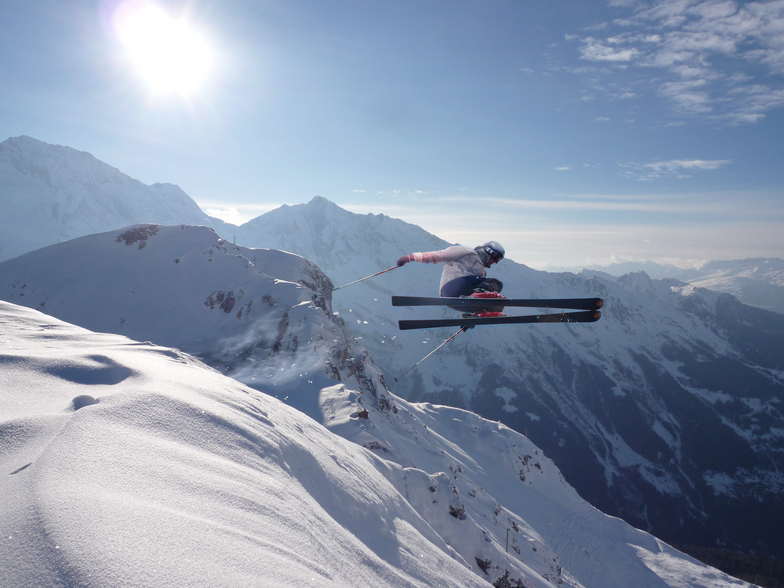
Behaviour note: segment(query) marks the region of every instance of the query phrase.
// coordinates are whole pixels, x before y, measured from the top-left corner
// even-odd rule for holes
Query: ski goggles
[[[500,261],[504,258],[503,254],[496,250],[491,248],[492,247],[487,247],[486,246],[485,251],[495,263],[501,262]]]

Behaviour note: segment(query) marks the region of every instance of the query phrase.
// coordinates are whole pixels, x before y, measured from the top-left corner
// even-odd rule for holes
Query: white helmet
[[[475,250],[483,252],[488,256],[487,264],[485,262],[486,267],[490,267],[494,263],[500,262],[505,257],[505,250],[500,244],[494,241],[490,241],[480,246],[475,248]]]

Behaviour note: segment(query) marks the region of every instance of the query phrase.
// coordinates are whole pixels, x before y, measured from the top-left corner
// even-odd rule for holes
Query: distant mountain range
[[[380,375],[360,378],[367,390],[387,387],[399,397],[466,408],[525,434],[551,457],[578,492],[596,506],[670,542],[724,547],[784,556],[784,542],[777,522],[784,519],[784,416],[784,315],[745,305],[729,294],[708,290],[674,278],[652,279],[642,271],[615,277],[606,272],[547,273],[506,260],[491,271],[506,284],[505,293],[515,297],[559,297],[602,296],[606,302],[602,321],[591,325],[557,324],[476,328],[462,335],[403,378],[401,374],[455,331],[398,332],[396,320],[416,316],[448,316],[451,310],[391,308],[390,294],[436,295],[440,268],[415,263],[334,293],[332,301],[321,287],[336,325],[344,325],[357,341],[335,349],[335,362],[344,349],[343,377],[372,361]],[[96,331],[117,332],[190,350],[215,366],[254,386],[254,378],[295,391],[302,365],[294,361],[287,367],[267,360],[281,328],[281,344],[301,346],[321,332],[281,325],[282,315],[256,333],[266,342],[255,347],[238,331],[206,331],[199,343],[186,325],[221,312],[232,291],[234,317],[253,288],[232,272],[195,290],[174,288],[177,278],[210,254],[252,273],[257,264],[249,247],[288,251],[308,259],[337,286],[390,267],[400,254],[442,248],[449,244],[417,227],[383,215],[355,215],[318,196],[307,204],[282,207],[236,228],[202,216],[186,201],[180,221],[163,220],[182,193],[161,189],[157,208],[135,209],[136,200],[112,187],[117,197],[101,216],[101,205],[90,204],[91,216],[106,231],[124,228],[126,221],[165,224],[214,224],[218,235],[200,234],[193,247],[175,256],[150,275],[144,295],[112,290],[112,282],[125,283],[117,272],[141,271],[132,260],[154,251],[118,243],[111,257],[102,260],[112,243],[129,229],[78,242],[91,253],[68,253],[71,242],[0,263],[0,299],[44,310],[56,317],[70,307]],[[34,241],[56,243],[75,231],[92,229],[43,206],[35,214],[20,204],[24,196],[6,196],[21,186],[29,193],[39,189],[53,201],[87,190],[100,203],[101,185],[140,187],[88,156],[24,138],[0,143],[0,172],[5,226],[17,226],[17,240],[0,237],[1,251],[17,253]],[[751,278],[777,287],[776,260],[762,261]],[[175,249],[192,229],[158,228]],[[99,166],[103,181],[91,184],[87,170]],[[242,248],[219,238],[222,230],[231,231]],[[269,272],[268,277],[296,283],[302,278]],[[269,373],[272,366],[286,374],[279,382]],[[70,199],[76,212],[84,200]],[[64,274],[73,284],[53,281]],[[62,179],[42,187],[53,174]],[[277,394],[295,404],[294,394]],[[162,318],[145,325],[145,316]]]
[[[724,261],[712,261],[695,268],[684,269],[673,266],[651,262],[633,262],[615,263],[604,266],[593,265],[584,267],[563,268],[555,271],[588,272],[597,272],[617,277],[632,272],[644,271],[653,279],[673,278],[700,287],[731,294],[745,304],[784,314],[784,260],[776,258],[753,258],[751,259]]]
[[[0,219],[0,261],[57,242],[140,223],[207,225],[228,240],[239,239],[243,245],[252,246],[261,226],[276,225],[272,220],[285,213],[274,211],[238,227],[204,213],[193,200],[177,186],[170,184],[145,185],[87,154],[68,147],[47,144],[23,135],[0,143],[0,203],[5,213]],[[631,272],[644,271],[653,279],[673,278],[702,287],[732,294],[745,304],[784,314],[784,260],[772,258],[709,262],[698,268],[685,269],[649,261],[551,269],[551,273],[597,271],[617,277]],[[386,239],[382,231],[377,237]]]

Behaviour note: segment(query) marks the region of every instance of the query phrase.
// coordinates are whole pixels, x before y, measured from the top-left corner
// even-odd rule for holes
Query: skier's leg
[[[474,288],[473,292],[480,291],[485,291],[489,292],[500,293],[503,288],[503,284],[500,280],[492,278],[487,278],[478,283]]]
[[[470,295],[484,280],[477,276],[464,276],[446,283],[442,288],[440,293],[440,297],[457,298]]]
[[[500,292],[503,288],[503,283],[499,280],[491,278],[481,278],[477,276],[466,276],[453,280],[444,285],[441,291],[441,297],[461,297],[479,294],[481,299],[481,293],[488,293],[500,296]],[[453,306],[448,306],[448,308],[462,312],[464,315],[471,316],[477,312],[488,312],[499,313],[504,309],[501,307],[495,307],[484,309],[478,309],[472,312],[463,312],[465,308]]]
[[[447,298],[458,298],[464,296],[468,296],[474,291],[478,284],[482,283],[483,279],[477,276],[464,276],[446,283],[441,290],[440,295]],[[462,311],[461,307],[453,307],[449,306],[452,310]]]

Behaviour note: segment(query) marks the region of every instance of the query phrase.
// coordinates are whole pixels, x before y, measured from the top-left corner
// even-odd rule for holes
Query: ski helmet
[[[494,241],[491,241],[484,244],[477,248],[478,250],[482,251],[488,255],[490,260],[494,263],[498,263],[503,259],[505,255],[505,251],[503,247],[498,243]]]

